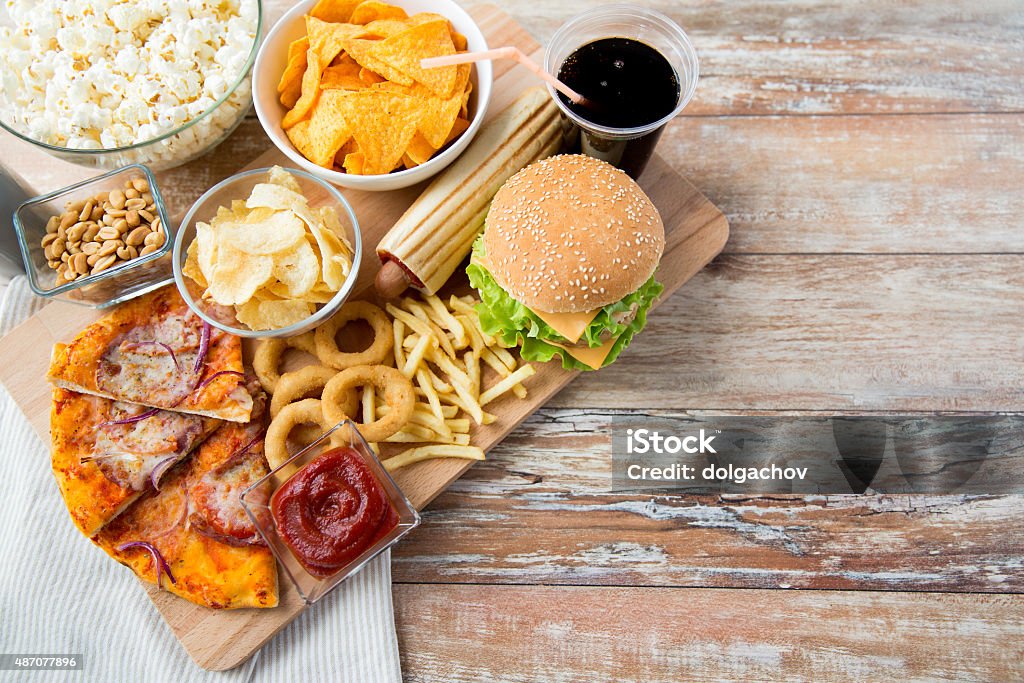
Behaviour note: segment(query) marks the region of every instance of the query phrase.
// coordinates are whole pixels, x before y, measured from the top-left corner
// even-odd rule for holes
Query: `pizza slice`
[[[51,414],[51,465],[60,490],[73,521],[84,534],[90,537],[134,502],[148,489],[159,488],[169,469],[184,458],[222,423],[212,418],[154,409],[54,387]]]
[[[258,420],[248,425],[225,423],[207,440],[185,464],[171,472],[159,491],[142,498],[92,539],[115,559],[130,568],[141,578],[199,605],[221,609],[254,607],[266,608],[278,605],[277,561],[241,505],[239,495],[270,471],[263,453],[263,424]],[[257,397],[259,412],[265,400]]]
[[[65,389],[148,406],[239,422],[248,422],[253,399],[243,385],[241,339],[208,325],[189,308],[172,284],[151,293],[124,303],[82,331],[68,344],[55,344],[48,376],[52,384]]]

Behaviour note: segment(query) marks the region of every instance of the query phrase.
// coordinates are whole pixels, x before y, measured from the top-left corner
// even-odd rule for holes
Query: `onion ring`
[[[320,399],[306,399],[284,406],[275,418],[271,421],[266,433],[265,442],[265,455],[271,469],[275,469],[288,460],[292,454],[288,451],[287,440],[290,433],[299,425],[317,425],[320,429],[320,433],[326,432],[334,423],[328,424],[324,418]]]
[[[284,339],[290,347],[303,351],[316,357],[315,330],[311,330],[296,336]]]
[[[416,398],[412,382],[400,371],[394,368],[378,365],[359,365],[343,370],[327,383],[322,394],[322,409],[327,423],[333,425],[349,417],[345,412],[346,403],[353,394],[353,389],[359,386],[372,385],[388,405],[390,409],[385,416],[369,423],[356,423],[355,427],[368,442],[383,441],[404,427],[412,416]]]
[[[394,343],[392,322],[385,311],[369,302],[358,301],[345,304],[337,314],[319,326],[315,331],[316,354],[322,364],[341,370],[354,366],[382,364],[390,357]],[[363,351],[350,353],[340,351],[337,345],[336,333],[349,322],[358,319],[364,320],[373,327],[374,337],[372,344]]]
[[[269,338],[261,340],[255,352],[253,359],[253,368],[264,390],[269,394],[273,394],[280,379],[279,367],[284,354],[290,347],[316,356],[316,348],[314,342],[313,332],[311,331],[294,337],[286,338]]]
[[[294,371],[282,374],[279,379],[270,404],[270,418],[276,417],[282,408],[291,403],[308,398],[320,398],[325,385],[337,374],[337,370],[319,365],[310,365]],[[341,406],[346,415],[355,415],[357,404],[355,392],[351,392],[348,402]]]

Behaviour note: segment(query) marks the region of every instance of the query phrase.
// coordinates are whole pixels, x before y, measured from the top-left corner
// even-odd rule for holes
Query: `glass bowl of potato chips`
[[[424,181],[448,166],[466,149],[481,126],[491,94],[493,73],[490,61],[423,69],[420,59],[488,49],[485,38],[474,20],[454,0],[370,0],[360,3],[349,0],[303,0],[282,16],[263,42],[254,67],[254,104],[260,123],[275,145],[297,166],[337,186],[369,191],[398,189]]]
[[[275,167],[245,171],[221,181],[199,198],[187,213],[176,234],[173,251],[173,276],[184,300],[204,321],[229,333],[252,338],[295,336],[314,328],[335,313],[355,289],[363,249],[359,225],[352,208],[335,187],[304,171]]]

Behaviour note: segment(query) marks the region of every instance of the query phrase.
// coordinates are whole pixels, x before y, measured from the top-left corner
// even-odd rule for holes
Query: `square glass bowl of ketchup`
[[[241,494],[242,505],[304,601],[313,604],[415,528],[420,520],[418,513],[394,482],[351,421],[345,421],[336,425]]]

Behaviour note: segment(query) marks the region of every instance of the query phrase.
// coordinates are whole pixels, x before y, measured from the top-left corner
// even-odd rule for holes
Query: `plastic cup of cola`
[[[622,169],[635,179],[643,172],[666,125],[684,109],[694,94],[699,74],[697,55],[687,35],[676,23],[660,12],[631,5],[617,4],[597,7],[573,17],[556,32],[545,51],[544,66],[546,71],[580,91],[591,103],[575,104],[548,85],[549,91],[560,109],[568,129],[567,149],[604,160]],[[623,65],[619,54],[607,55],[608,50],[631,48],[639,61],[653,59],[656,66],[665,66],[649,49],[656,51],[669,65],[664,70],[665,77],[658,79],[648,69],[640,72],[643,87],[651,85],[658,90],[653,101],[645,97],[624,101],[623,93],[607,93],[609,100],[601,101],[600,86],[608,84],[599,72],[603,62],[592,53],[598,42],[607,39],[628,39],[603,45],[609,69]],[[581,81],[590,89],[575,85]],[[651,120],[643,121],[645,115],[651,116]],[[630,52],[622,56],[628,61]],[[631,45],[630,40],[642,45]]]

